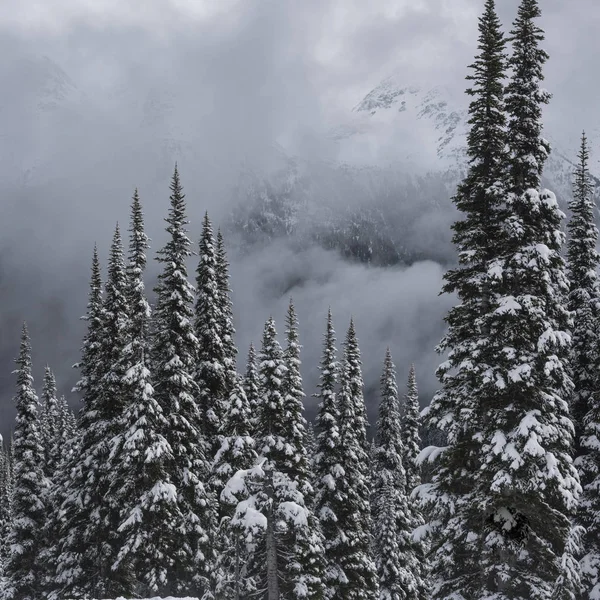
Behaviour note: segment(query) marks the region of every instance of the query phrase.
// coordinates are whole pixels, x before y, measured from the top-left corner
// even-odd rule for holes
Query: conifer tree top
[[[129,264],[131,268],[141,271],[145,270],[147,259],[145,251],[149,248],[149,239],[144,230],[144,219],[140,197],[136,187],[132,200],[129,233],[130,231],[129,254]]]
[[[336,357],[336,336],[333,324],[333,319],[331,309],[329,307],[327,319],[326,330],[324,337],[324,341],[322,358],[321,363],[319,368],[321,372],[321,380],[318,385],[319,391],[316,396],[322,398],[322,401],[326,403],[325,412],[332,412],[334,417],[337,419],[337,408],[334,402],[325,402],[331,397],[335,398],[335,388],[338,377],[339,366]]]
[[[287,442],[284,436],[284,424],[281,419],[285,412],[283,383],[287,372],[283,357],[283,352],[277,338],[275,323],[273,317],[269,317],[264,326],[261,351],[259,360],[260,386],[261,392],[257,436],[259,443],[265,446],[258,450],[281,467],[287,461],[285,449]]]
[[[217,282],[220,296],[221,312],[221,333],[228,371],[227,375],[230,386],[235,379],[235,363],[237,352],[234,339],[235,331],[233,320],[233,308],[231,298],[229,267],[224,239],[220,227],[217,232],[216,243],[216,262]]]
[[[586,287],[588,294],[597,291],[598,283],[597,267],[600,260],[596,247],[598,236],[598,232],[594,218],[595,205],[593,197],[593,186],[589,171],[589,151],[587,139],[584,131],[581,140],[581,144],[578,156],[579,161],[575,170],[573,190],[573,198],[568,205],[573,215],[567,225],[569,236],[567,252],[571,293],[582,293],[576,291]],[[573,305],[578,302],[573,298],[570,305],[571,311],[581,307]],[[580,299],[585,302],[589,297]]]
[[[39,427],[39,403],[33,383],[31,356],[31,346],[27,326],[23,323],[19,354],[16,360],[17,392],[14,398],[17,412],[13,449],[14,453],[10,460],[14,470],[14,486],[11,493],[13,516],[9,538],[10,552],[4,572],[3,598],[14,600],[39,597],[42,586],[42,574],[39,557],[42,546],[41,532],[47,517],[44,504],[47,491],[47,481],[43,475],[44,454],[41,442],[41,433]]]
[[[108,277],[106,286],[107,292],[110,288],[114,292],[112,289],[117,283],[119,285],[124,284],[125,278],[125,264],[122,239],[119,224],[116,224],[110,251],[108,265]]]
[[[324,498],[330,491],[331,473],[336,470],[339,457],[335,455],[335,450],[339,445],[339,411],[336,399],[336,392],[339,368],[336,358],[336,345],[335,331],[333,325],[331,309],[329,308],[321,362],[319,367],[321,374],[318,386],[319,392],[314,395],[320,399],[316,421],[317,436],[316,443],[315,467],[317,478],[317,489],[321,493],[320,504],[328,501]]]
[[[93,256],[91,270],[91,276],[88,306],[88,313],[87,318],[92,318],[96,317],[101,309],[102,285],[101,271],[98,253],[97,245],[94,244]]]
[[[542,127],[542,105],[547,104],[551,95],[540,87],[544,78],[543,67],[548,58],[548,54],[538,46],[544,39],[544,33],[533,21],[542,15],[537,0],[522,0],[509,38],[513,46],[513,53],[508,63],[512,71],[510,80],[506,88],[506,108],[509,115],[508,130],[512,151],[511,166],[512,191],[519,195],[530,189],[538,189],[544,164],[550,150],[548,142],[541,137]]]
[[[338,406],[341,420],[340,433],[342,438],[349,434],[358,441],[361,450],[368,455],[368,445],[366,431],[368,421],[363,392],[364,383],[362,373],[362,364],[360,351],[353,318],[351,319],[344,343],[344,358],[340,377],[341,381]],[[347,428],[348,424],[352,431]]]
[[[248,385],[256,386],[256,391],[259,382],[257,366],[257,357],[255,348],[252,342],[251,342],[249,347],[246,365],[245,381],[247,394],[248,392]]]
[[[398,391],[396,380],[395,366],[392,360],[391,352],[388,346],[386,351],[383,370],[380,381],[381,389],[381,398],[378,413],[377,430],[375,444],[375,471],[387,470],[397,478],[400,477],[404,480],[395,482],[404,489],[405,483],[405,475],[402,460],[404,452],[402,441]]]
[[[295,308],[291,297],[286,316],[286,334],[287,346],[284,354],[288,371],[288,382],[291,387],[286,391],[295,395],[297,399],[301,400],[304,395],[300,378],[300,353],[301,347],[299,343],[298,326],[298,321]],[[289,378],[295,378],[294,381]]]
[[[165,220],[167,224],[166,231],[170,234],[170,238],[164,248],[159,251],[157,259],[161,262],[175,262],[177,270],[172,273],[173,276],[186,277],[188,272],[182,272],[182,267],[186,258],[191,255],[189,248],[191,244],[187,236],[185,227],[189,222],[186,217],[186,208],[185,195],[180,180],[179,174],[176,165],[170,185],[170,208],[167,216]]]
[[[57,391],[56,380],[54,374],[49,366],[45,366],[43,388],[42,396],[44,400],[45,404],[55,403],[58,401],[57,396]]]
[[[474,97],[469,108],[471,128],[468,137],[468,151],[473,167],[482,166],[489,168],[501,168],[499,164],[495,165],[490,162],[502,158],[504,137],[502,129],[505,123],[505,117],[503,113],[503,79],[506,66],[505,41],[501,28],[501,23],[497,14],[494,0],[486,0],[484,12],[479,19],[479,34],[478,47],[479,53],[470,67],[473,72],[465,78],[472,83],[472,87],[467,90],[467,94]]]
[[[207,211],[203,219],[202,232],[199,244],[199,261],[196,273],[197,293],[195,326],[197,334],[201,340],[200,361],[219,361],[222,350],[222,345],[219,328],[220,308],[218,293],[217,270],[213,230]]]
[[[17,383],[18,387],[23,390],[23,386],[32,386],[33,382],[31,356],[31,348],[30,339],[26,323],[24,321],[22,328],[20,348],[19,355],[16,361],[18,368],[16,372],[18,376]]]

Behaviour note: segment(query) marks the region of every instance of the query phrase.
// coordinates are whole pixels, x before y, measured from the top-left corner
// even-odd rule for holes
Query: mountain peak
[[[384,109],[388,109],[399,103],[399,111],[405,110],[407,97],[419,95],[420,91],[419,88],[412,86],[403,86],[398,75],[392,75],[385,79],[365,96],[362,101],[353,108],[353,112],[367,112],[374,114],[379,110]]]

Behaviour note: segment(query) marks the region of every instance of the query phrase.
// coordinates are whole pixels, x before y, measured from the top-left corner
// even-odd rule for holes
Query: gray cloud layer
[[[12,416],[12,359],[17,353],[20,322],[26,318],[31,326],[38,379],[46,360],[58,371],[65,393],[75,377],[68,367],[77,360],[83,326],[77,317],[85,311],[89,260],[93,241],[98,241],[104,257],[115,221],[125,222],[133,186],[140,187],[155,252],[164,239],[162,219],[167,210],[168,182],[174,159],[179,160],[189,202],[192,238],[198,237],[201,215],[207,208],[217,222],[224,222],[241,168],[267,173],[279,164],[278,146],[309,159],[336,160],[336,151],[321,135],[389,72],[404,72],[407,84],[448,84],[460,90],[475,48],[477,17],[482,3],[476,0],[377,0],[227,0],[222,2],[148,1],[141,8],[133,2],[60,0],[46,4],[25,0],[0,3],[0,77],[3,82],[0,118],[0,429],[5,431]],[[233,257],[232,275],[241,352],[251,338],[258,341],[264,320],[271,311],[281,321],[288,295],[293,294],[302,320],[308,394],[313,391],[326,306],[333,305],[340,340],[351,312],[356,317],[369,387],[375,386],[385,346],[391,344],[402,378],[411,360],[417,363],[425,398],[435,389],[433,347],[443,331],[442,317],[451,299],[438,297],[442,267],[422,262],[403,270],[365,269],[316,248],[299,252],[286,245],[267,248],[250,257]],[[556,95],[547,119],[566,130],[578,132],[595,116],[596,95],[591,77],[600,11],[593,0],[577,0],[577,10],[561,0],[547,0],[543,7],[548,49],[551,55],[546,85]],[[515,13],[517,0],[501,0],[498,7],[507,26]],[[48,56],[65,71],[55,71],[41,57]],[[58,96],[59,106],[38,106]]]

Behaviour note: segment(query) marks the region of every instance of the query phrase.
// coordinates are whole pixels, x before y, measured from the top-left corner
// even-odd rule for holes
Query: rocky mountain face
[[[244,246],[265,244],[283,236],[300,245],[316,243],[356,260],[387,266],[428,258],[443,263],[453,260],[449,226],[456,216],[450,198],[466,167],[467,98],[444,87],[419,88],[408,85],[396,74],[382,81],[325,134],[323,141],[333,147],[335,158],[327,161],[294,156],[275,144],[254,151],[267,158],[268,168],[241,160],[219,192],[230,207],[227,225]],[[0,104],[0,183],[13,188],[42,187],[69,176],[69,162],[75,159],[84,179],[88,173],[122,173],[124,160],[145,166],[134,175],[164,180],[177,160],[183,172],[195,174],[200,170],[218,179],[219,165],[214,153],[203,143],[202,128],[190,122],[191,100],[173,90],[157,88],[141,92],[134,86],[122,85],[108,98],[95,98],[83,92],[59,66],[47,58],[29,58],[0,66],[7,92]],[[571,177],[577,150],[577,136],[562,141],[549,136],[554,149],[545,169],[545,182],[565,204],[570,195]],[[600,130],[588,133],[592,143],[600,145]]]
[[[420,259],[431,259],[443,263],[454,260],[449,227],[456,216],[450,198],[467,167],[466,140],[468,130],[467,95],[457,96],[443,86],[426,89],[403,85],[400,76],[392,76],[382,81],[355,106],[344,121],[331,129],[329,136],[339,147],[339,162],[330,166],[326,179],[345,191],[336,204],[317,177],[297,178],[301,184],[277,189],[270,181],[261,192],[249,191],[250,207],[236,214],[236,225],[247,234],[260,230],[260,235],[307,235],[327,247],[338,249],[347,257],[378,264],[408,263]],[[579,142],[577,134],[561,138],[548,133],[553,150],[545,166],[543,184],[554,191],[565,211],[571,195],[572,178]],[[600,148],[600,132],[593,130],[587,133],[593,148]],[[261,228],[260,220],[269,214],[269,228]],[[298,162],[290,161],[289,173],[299,170]],[[315,219],[311,206],[320,208],[321,218]],[[592,176],[600,188],[600,171]],[[273,221],[279,221],[279,227],[273,227]]]

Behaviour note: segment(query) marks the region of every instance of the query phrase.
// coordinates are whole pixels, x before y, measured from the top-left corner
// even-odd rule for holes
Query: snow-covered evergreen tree
[[[12,480],[9,455],[8,450],[4,445],[4,441],[0,435],[0,591],[2,588],[2,583],[5,565],[9,552],[9,536],[11,528],[12,512]]]
[[[255,349],[251,342],[249,349],[244,380],[244,388],[249,405],[251,429],[254,436],[258,419],[260,399],[260,380],[257,365],[257,359]]]
[[[151,312],[145,293],[144,277],[147,261],[146,251],[150,248],[149,239],[145,231],[143,209],[137,188],[132,199],[129,232],[128,262],[126,268],[127,283],[126,288],[127,301],[131,312],[131,353],[141,355],[142,351],[147,352],[149,342],[148,331]]]
[[[237,348],[235,344],[235,330],[233,322],[233,308],[231,296],[229,269],[229,264],[224,240],[220,227],[217,232],[215,253],[216,263],[216,273],[220,302],[220,331],[225,360],[225,379],[228,393],[236,383],[237,375],[236,366]]]
[[[299,342],[298,321],[293,302],[290,298],[286,319],[286,345],[283,356],[286,369],[283,381],[284,404],[283,425],[287,447],[292,459],[284,472],[292,481],[295,488],[302,496],[306,512],[307,523],[292,534],[291,539],[293,550],[293,558],[288,566],[290,572],[288,577],[294,579],[298,588],[310,590],[310,597],[317,598],[324,592],[323,578],[323,540],[318,520],[310,509],[313,502],[314,492],[312,485],[312,475],[307,448],[307,423],[302,414],[304,410],[303,401],[304,396],[303,385],[300,369],[301,363],[300,354],[301,346]]]
[[[306,448],[307,424],[302,414],[304,410],[303,403],[304,395],[302,377],[300,371],[301,360],[297,316],[293,302],[290,298],[286,319],[286,346],[283,354],[285,373],[283,381],[284,407],[283,421],[282,426],[288,430],[283,434],[287,444],[293,446],[289,463],[286,467],[286,471],[297,483],[299,489],[306,498],[312,495],[313,491],[310,485],[310,475],[308,459]]]
[[[236,471],[250,468],[254,463],[257,456],[254,446],[254,440],[250,434],[250,409],[245,392],[242,378],[239,375],[235,386],[231,393],[225,406],[224,420],[221,426],[221,430],[224,437],[214,462],[213,472],[217,475],[223,485],[234,475]]]
[[[454,242],[458,250],[459,266],[445,274],[444,292],[457,294],[459,303],[446,315],[448,330],[439,347],[439,352],[447,352],[447,360],[437,371],[443,387],[434,397],[428,410],[429,428],[440,428],[447,436],[447,447],[433,455],[438,458],[432,483],[419,488],[420,494],[429,501],[429,526],[434,532],[431,558],[433,599],[482,597],[484,587],[479,562],[483,533],[474,490],[481,466],[479,406],[495,385],[486,375],[491,354],[488,319],[495,280],[489,274],[492,261],[500,251],[507,161],[503,93],[503,82],[506,63],[505,42],[493,0],[486,0],[484,11],[479,20],[479,52],[471,66],[472,74],[468,75],[473,86],[466,92],[473,97],[469,109],[468,153],[470,164],[467,175],[458,187],[454,202],[463,215],[454,225]]]
[[[169,575],[175,570],[174,558],[179,548],[179,541],[172,531],[182,520],[177,504],[176,490],[169,477],[169,469],[173,467],[173,453],[163,434],[168,428],[168,422],[154,395],[148,362],[149,358],[148,326],[150,317],[150,308],[146,298],[143,276],[146,264],[146,250],[150,247],[145,233],[141,202],[136,189],[132,200],[128,264],[126,268],[126,297],[130,312],[128,326],[127,369],[122,378],[126,396],[126,401],[111,443],[111,479],[107,497],[118,513],[119,548],[112,569],[126,569],[131,575],[133,591],[140,596],[168,592]]]
[[[329,547],[330,563],[338,567],[343,575],[332,598],[351,600],[362,600],[379,598],[377,570],[372,556],[370,492],[368,483],[370,468],[367,451],[366,422],[366,410],[363,395],[363,383],[360,353],[353,320],[351,320],[344,344],[344,359],[341,372],[339,393],[337,401],[339,413],[339,443],[340,447],[339,462],[343,474],[336,481],[336,501],[334,512],[340,533],[336,539],[326,538]]]
[[[541,87],[543,65],[548,55],[539,46],[544,34],[534,22],[541,14],[536,0],[522,0],[511,36],[514,51],[510,61],[513,76],[507,89],[508,135],[512,174],[510,192],[507,196],[507,225],[508,240],[506,254],[497,264],[500,287],[496,310],[490,321],[490,336],[496,348],[496,363],[490,371],[497,391],[482,403],[483,454],[486,458],[480,485],[489,517],[486,547],[479,560],[484,572],[488,560],[490,581],[497,581],[506,597],[545,598],[563,570],[565,549],[572,536],[571,522],[580,490],[578,475],[572,461],[574,434],[568,404],[573,387],[568,371],[570,316],[565,303],[569,287],[561,251],[564,239],[560,224],[564,217],[552,192],[539,189],[540,173],[550,147],[541,136],[541,109],[550,96]]]
[[[394,366],[389,348],[387,349],[381,380],[381,397],[372,465],[372,493],[373,533],[376,563],[379,579],[379,600],[390,600],[427,599],[428,595],[424,575],[423,557],[412,538],[413,524],[414,520],[407,494],[406,472],[402,461],[406,455],[402,439],[400,406]]]
[[[65,482],[61,472],[65,458],[69,453],[69,445],[65,438],[60,405],[57,396],[57,389],[55,377],[51,369],[47,365],[45,369],[41,401],[40,426],[44,451],[44,460],[43,471],[48,483],[44,500],[45,510],[45,521],[43,533],[43,543],[38,560],[44,564],[43,585],[44,591],[52,591],[57,563],[57,544],[60,534],[60,508],[65,498],[64,493]]]
[[[117,498],[110,492],[115,480],[123,481],[125,473],[119,472],[113,456],[113,440],[120,435],[123,415],[129,401],[129,391],[124,380],[131,364],[131,314],[128,299],[127,278],[123,244],[118,224],[114,233],[109,255],[100,336],[99,357],[101,377],[97,406],[96,443],[91,449],[92,462],[87,468],[87,479],[86,494],[92,499],[85,536],[90,546],[95,545],[98,553],[95,567],[98,579],[96,593],[101,597],[113,597],[132,594],[135,585],[131,571],[121,564],[115,564],[121,547],[121,537],[118,530],[121,522],[121,505]]]
[[[74,390],[81,392],[83,405],[80,411],[80,442],[77,453],[72,456],[72,461],[65,467],[67,474],[65,496],[61,509],[60,530],[56,577],[52,598],[77,597],[95,594],[98,583],[97,565],[99,561],[97,545],[86,538],[85,534],[90,521],[90,513],[96,509],[100,501],[90,490],[100,478],[97,473],[100,465],[95,455],[99,446],[106,442],[101,425],[101,392],[103,372],[100,354],[104,316],[102,283],[97,249],[95,246],[92,263],[90,287],[86,317],[88,328],[83,341],[81,361],[76,365],[80,371],[80,378]]]
[[[67,513],[64,512],[63,507],[69,495],[71,470],[79,455],[79,435],[78,426],[74,415],[67,403],[65,397],[61,395],[57,407],[59,419],[59,438],[57,444],[60,449],[60,457],[50,483],[46,504],[46,521],[44,529],[45,541],[45,547],[41,559],[46,566],[45,591],[49,598],[54,598],[57,590],[56,576],[61,548],[61,536],[64,532]]]
[[[542,106],[548,103],[551,95],[539,85],[543,80],[543,67],[549,56],[539,45],[544,39],[543,31],[537,26],[534,20],[542,15],[537,0],[521,0],[509,39],[512,43],[513,52],[508,62],[512,74],[505,90],[505,104],[508,115],[507,130],[510,147],[510,188],[518,197],[529,189],[539,189],[543,167],[550,150],[548,142],[541,137],[542,127]],[[522,209],[527,210],[527,204]]]
[[[222,302],[217,277],[217,266],[214,237],[211,223],[207,212],[204,217],[202,233],[199,245],[199,262],[196,273],[197,298],[195,308],[195,334],[198,339],[198,354],[196,372],[196,380],[199,390],[204,422],[204,432],[208,445],[207,449],[212,459],[220,447],[219,431],[227,397],[227,385],[225,379],[225,355],[221,336],[222,314]]]
[[[102,597],[116,596],[132,592],[133,581],[129,570],[114,566],[120,547],[120,508],[108,493],[112,480],[118,476],[111,461],[111,440],[118,434],[122,415],[127,399],[124,377],[129,365],[130,320],[127,296],[125,264],[120,230],[117,224],[111,245],[104,299],[100,307],[100,294],[97,288],[100,284],[99,267],[95,251],[92,278],[92,288],[88,310],[88,334],[84,342],[81,366],[82,377],[76,389],[83,392],[84,405],[81,415],[82,439],[69,484],[69,491],[63,504],[63,512],[69,516],[63,525],[67,530],[61,541],[62,551],[58,561],[58,588],[53,592],[74,595],[85,594]]]
[[[578,435],[576,464],[579,470],[583,491],[578,511],[578,522],[587,529],[583,537],[585,553],[582,563],[585,585],[591,597],[600,596],[600,524],[597,519],[600,511],[600,405],[597,396],[600,383],[599,372],[600,367],[599,334],[600,284],[597,271],[600,258],[596,249],[598,230],[595,224],[595,207],[592,184],[589,171],[589,151],[586,137],[583,133],[575,174],[573,199],[568,206],[573,214],[568,224],[569,235],[567,256],[570,287],[568,306],[573,316],[571,365],[574,385],[572,409]]]
[[[342,464],[344,450],[341,446],[339,423],[340,418],[336,395],[339,367],[336,357],[336,340],[331,311],[329,308],[320,369],[319,391],[315,396],[320,399],[316,421],[317,434],[316,441],[316,451],[314,463],[314,476],[316,496],[315,503],[315,512],[319,520],[324,537],[325,565],[324,579],[327,598],[341,598],[341,586],[346,579],[340,563],[340,554],[344,551],[343,544],[345,535],[338,521],[337,512],[341,510],[344,497],[337,489],[344,475]]]
[[[14,453],[12,507],[13,513],[9,539],[10,550],[4,571],[5,585],[2,596],[8,600],[37,600],[42,596],[44,572],[44,565],[40,559],[40,553],[43,548],[43,529],[46,516],[45,506],[48,484],[43,472],[44,462],[44,450],[41,443],[42,438],[39,418],[40,406],[33,384],[30,341],[27,328],[23,325],[19,356],[17,360],[17,392],[15,398],[17,413],[14,434]]]
[[[257,457],[254,440],[250,434],[251,428],[250,409],[245,392],[242,378],[238,377],[234,387],[225,406],[225,410],[221,424],[221,447],[216,455],[213,467],[213,471],[217,487],[224,488],[228,481],[239,471],[250,469],[255,463]],[[243,535],[243,531],[231,522],[237,502],[229,503],[227,497],[221,499],[222,505],[221,509],[222,513],[217,539],[217,569],[218,577],[215,593],[216,600],[240,600],[247,597],[254,589],[253,583],[247,572],[248,554]]]
[[[439,458],[432,484],[419,488],[432,503],[430,526],[438,529],[433,543],[434,599],[484,597],[523,599],[549,598],[562,569],[561,562],[571,531],[570,518],[579,494],[579,482],[570,456],[573,434],[566,401],[572,388],[564,363],[569,349],[568,314],[563,304],[567,283],[560,248],[563,238],[560,228],[561,214],[552,193],[518,186],[535,184],[539,162],[531,160],[529,170],[515,179],[506,170],[505,141],[517,162],[521,140],[512,149],[512,138],[505,139],[502,123],[503,40],[493,1],[488,0],[480,25],[480,55],[475,62],[476,99],[471,105],[471,131],[468,139],[471,167],[454,200],[466,217],[455,226],[455,242],[459,250],[460,266],[446,274],[444,291],[456,293],[460,301],[447,316],[449,331],[439,347],[449,355],[438,371],[444,388],[435,397],[429,411],[430,425],[444,430],[449,441],[445,450],[428,453]],[[529,147],[542,145],[540,137],[527,141]],[[540,127],[532,123],[528,135],[538,135]],[[515,52],[512,64],[514,73],[518,71]]]
[[[583,419],[588,409],[588,404],[599,384],[600,352],[598,348],[598,337],[600,333],[598,326],[598,307],[600,303],[600,282],[597,270],[600,262],[600,256],[596,249],[598,238],[598,230],[595,224],[595,204],[593,196],[593,187],[589,170],[589,151],[587,139],[583,132],[573,186],[573,198],[569,205],[572,216],[568,223],[567,265],[570,288],[568,307],[573,316],[572,345],[572,353],[571,360],[574,391],[571,403],[577,431],[580,438],[583,425]],[[578,455],[582,449],[578,448]]]
[[[405,396],[404,408],[402,414],[402,425],[401,432],[403,444],[404,454],[403,464],[406,472],[407,494],[410,495],[421,483],[421,479],[420,466],[417,459],[421,449],[420,428],[420,410],[415,368],[413,363],[410,368],[407,386],[407,393]]]
[[[59,399],[58,405],[61,437],[64,442],[66,442],[78,436],[78,425],[76,417],[69,405],[64,395],[62,395]]]
[[[42,425],[42,443],[45,455],[44,473],[47,478],[51,479],[60,463],[63,452],[62,443],[61,425],[57,394],[57,389],[55,377],[51,369],[46,365],[44,376],[43,387],[41,397],[41,410],[40,421]]]
[[[421,483],[421,465],[418,459],[421,448],[421,436],[420,432],[421,424],[420,409],[415,367],[413,363],[410,368],[407,385],[407,393],[404,398],[402,414],[402,436],[404,453],[403,462],[406,474],[406,488],[410,511],[412,530],[421,532],[425,522],[422,512],[421,503],[413,497],[413,493]],[[412,545],[417,557],[423,564],[421,575],[426,581],[430,575],[427,571],[426,556],[428,552],[426,540],[424,535],[416,535]]]
[[[290,426],[303,427],[301,409],[289,398],[286,389],[290,389],[283,351],[277,340],[274,320],[270,318],[265,325],[260,361],[261,392],[256,440],[259,461],[250,469],[237,472],[228,483],[223,493],[224,500],[238,502],[232,524],[245,532],[246,538],[250,540],[253,554],[250,564],[250,573],[258,587],[267,591],[266,597],[270,600],[282,598],[322,598],[324,592],[321,577],[321,561],[322,549],[320,532],[306,504],[305,494],[310,493],[310,484],[299,468],[305,449],[299,448],[297,434],[290,435]]]
[[[177,505],[182,518],[175,528],[178,538],[178,549],[173,559],[174,570],[167,574],[165,585],[172,593],[198,595],[210,589],[215,557],[212,545],[216,521],[216,501],[206,484],[210,465],[205,453],[206,442],[203,438],[201,409],[197,401],[198,389],[193,377],[198,351],[198,340],[193,330],[193,311],[194,289],[187,279],[186,259],[191,255],[190,244],[186,231],[185,198],[176,167],[171,184],[170,208],[167,220],[168,243],[158,252],[158,260],[163,266],[155,292],[157,297],[154,313],[153,338],[151,348],[154,394],[168,422],[164,437],[171,447],[174,459],[169,471],[170,480],[177,494]]]
[[[121,235],[117,225],[111,246],[104,300],[101,295],[100,269],[96,249],[94,253],[91,288],[87,314],[88,328],[82,351],[81,378],[76,387],[83,395],[83,407],[81,411],[81,442],[72,458],[72,464],[64,466],[69,475],[58,525],[62,531],[55,586],[52,592],[57,597],[89,595],[99,597],[107,597],[126,594],[132,591],[131,573],[127,569],[113,568],[120,546],[119,523],[119,508],[107,493],[115,475],[111,461],[111,440],[118,434],[120,420],[126,401],[126,390],[123,379],[128,367],[129,329],[129,307],[126,295],[126,276]]]

